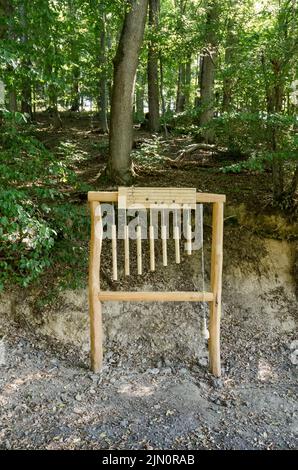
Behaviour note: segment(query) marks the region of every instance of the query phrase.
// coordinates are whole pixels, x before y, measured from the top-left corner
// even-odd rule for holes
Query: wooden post
[[[91,235],[89,261],[89,306],[90,328],[91,356],[91,368],[95,373],[101,371],[103,355],[102,340],[102,305],[98,298],[100,287],[100,261],[102,242],[102,224],[100,203],[95,201],[90,201],[91,217]]]
[[[210,315],[209,330],[210,334],[209,345],[209,358],[210,370],[215,376],[220,377],[221,373],[220,348],[220,329],[221,307],[222,274],[223,250],[223,202],[213,202],[212,229],[212,242],[211,265],[211,291],[213,292],[214,298],[212,302],[210,302]]]

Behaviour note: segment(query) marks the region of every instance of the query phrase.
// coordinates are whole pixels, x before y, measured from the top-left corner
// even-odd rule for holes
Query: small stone
[[[208,359],[204,357],[203,357],[198,360],[198,361],[201,366],[207,366],[208,364]]]
[[[150,374],[155,375],[159,374],[159,369],[155,368],[151,369],[149,369],[146,371]]]
[[[292,341],[289,346],[289,347],[291,350],[295,350],[298,349],[298,339],[293,341]]]
[[[75,397],[76,400],[78,401],[82,401],[82,396],[79,394],[78,393]]]
[[[95,374],[91,373],[88,375],[89,377],[92,381],[92,382],[96,382],[97,381],[99,377],[98,374]]]
[[[294,365],[298,365],[298,349],[295,350],[295,351],[291,353],[290,358],[291,363]]]
[[[11,448],[11,444],[9,440],[6,440],[5,443],[5,448],[8,450],[12,449]]]
[[[183,374],[183,375],[188,373],[188,370],[186,368],[182,368],[178,371],[182,374]]]

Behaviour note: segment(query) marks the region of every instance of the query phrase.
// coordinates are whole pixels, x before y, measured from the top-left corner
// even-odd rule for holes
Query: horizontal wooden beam
[[[89,191],[88,194],[88,201],[109,202],[117,202],[118,200],[118,191]]]
[[[196,202],[199,203],[205,203],[226,202],[226,196],[222,194],[201,193],[200,193],[198,191],[196,194]]]
[[[181,301],[198,302],[203,301],[210,302],[214,300],[213,292],[208,292],[176,291],[172,292],[152,291],[101,291],[98,295],[99,301],[119,301],[156,302],[170,301],[181,302]]]
[[[88,201],[107,202],[118,202],[118,191],[88,191]],[[221,194],[202,193],[196,192],[196,203],[205,203],[226,202],[226,196]],[[151,188],[153,192],[155,188]]]

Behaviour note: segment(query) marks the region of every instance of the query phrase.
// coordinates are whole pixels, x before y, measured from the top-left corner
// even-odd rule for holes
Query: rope
[[[201,213],[201,217],[200,224],[202,245],[201,250],[201,259],[202,279],[202,283],[203,297],[205,293],[205,267],[204,246],[203,225],[203,207],[202,203],[200,209]],[[209,336],[209,331],[207,327],[206,303],[207,302],[203,302],[203,319],[202,334],[205,340],[208,340],[210,335]]]

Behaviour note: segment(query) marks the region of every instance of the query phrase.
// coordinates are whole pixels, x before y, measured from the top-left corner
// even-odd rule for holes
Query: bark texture
[[[108,168],[108,172],[110,176],[115,182],[128,183],[131,178],[131,160],[130,155],[132,147],[133,127],[133,106],[135,81],[139,52],[144,33],[145,24],[148,4],[148,0],[131,0],[127,2],[129,8],[126,13],[117,51],[114,61],[114,78],[112,94],[111,111],[110,136],[110,154]]]

